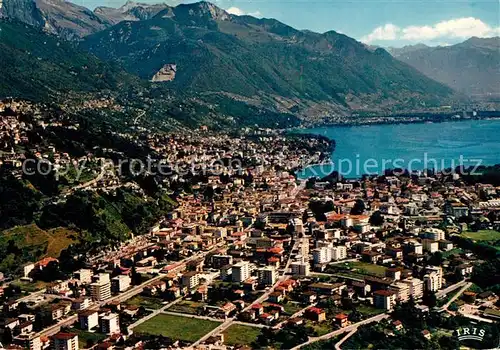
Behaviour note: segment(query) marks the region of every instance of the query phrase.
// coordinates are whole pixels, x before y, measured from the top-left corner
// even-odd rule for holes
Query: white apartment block
[[[331,248],[331,254],[332,260],[336,261],[346,259],[347,257],[347,247],[345,246],[336,246]]]
[[[300,262],[295,262],[291,263],[291,269],[292,275],[299,276],[309,276],[310,274],[310,265],[308,262],[304,262],[298,261]]]
[[[416,241],[410,241],[409,243],[408,241],[409,248],[410,246],[411,251],[418,255],[422,255],[423,253],[423,245],[420,243]]]
[[[79,313],[78,316],[79,324],[81,329],[86,331],[90,331],[91,330],[99,325],[99,321],[98,312],[95,310],[90,310],[88,311],[84,311]]]
[[[92,281],[95,283],[103,284],[106,283],[110,283],[110,274],[106,273],[101,273],[97,274],[92,277]]]
[[[392,291],[396,293],[396,300],[398,300],[401,302],[405,302],[409,300],[410,294],[410,286],[407,284],[399,282],[395,282],[388,288]]]
[[[431,272],[430,274],[426,274],[424,277],[424,281],[426,290],[433,292],[435,292],[441,289],[442,287],[442,279],[439,275],[439,274],[435,272]]]
[[[244,281],[250,277],[250,269],[249,262],[245,261],[242,261],[232,266],[232,281],[240,283]]]
[[[14,340],[14,344],[19,345],[24,349],[33,350],[42,350],[42,344],[40,336],[36,336],[33,332],[29,334],[20,334],[12,339]]]
[[[120,333],[119,318],[118,314],[112,313],[105,315],[100,318],[101,330],[101,332],[109,335],[117,333]]]
[[[80,283],[84,284],[88,284],[92,282],[93,271],[89,269],[80,269],[74,273],[75,277],[75,279],[79,280]]]
[[[131,280],[130,276],[126,275],[119,275],[111,279],[111,288],[113,293],[120,293],[128,289],[130,289],[129,288],[131,284]]]
[[[199,285],[199,273],[194,271],[190,272],[188,272],[183,275],[182,278],[182,285],[188,287],[186,288],[191,289]]]
[[[441,240],[445,240],[445,233],[443,230],[435,228],[429,228],[425,230],[424,235],[426,238],[437,241]]]
[[[313,250],[313,260],[315,264],[322,264],[327,263],[331,261],[331,251],[329,247],[324,247],[320,248],[317,248]]]
[[[400,282],[408,285],[410,294],[416,300],[417,300],[423,297],[424,284],[422,280],[415,278],[408,278],[410,279],[403,280]]]
[[[436,241],[427,239],[423,239],[422,242],[424,250],[430,252],[430,253],[437,252],[439,249],[439,243]]]
[[[103,301],[109,299],[111,296],[111,284],[109,281],[103,283],[95,282],[91,284],[90,285],[90,292],[93,299],[97,301]]]
[[[269,267],[265,267],[258,270],[258,278],[259,284],[264,285],[273,285],[276,283],[278,276],[276,269],[274,267],[268,266]]]
[[[442,288],[443,284],[443,271],[441,267],[435,266],[428,266],[426,269],[427,273],[424,277],[424,281],[426,289],[430,291],[436,291]]]

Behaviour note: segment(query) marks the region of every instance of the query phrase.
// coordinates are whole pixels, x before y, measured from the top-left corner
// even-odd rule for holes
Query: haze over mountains
[[[402,61],[411,65],[429,77],[473,97],[500,96],[500,37],[486,38],[473,37],[462,43],[450,46],[431,47],[421,44],[399,48],[393,48],[387,49],[392,55]]]
[[[60,68],[70,66],[74,75],[86,77],[86,65],[81,59],[71,62],[78,50],[91,53],[102,60],[117,63],[131,74],[129,80],[135,75],[147,81],[152,80],[175,93],[203,99],[205,103],[244,104],[256,110],[264,110],[309,119],[328,114],[345,115],[356,113],[392,113],[404,111],[417,111],[446,104],[461,97],[445,84],[455,87],[440,77],[440,83],[428,78],[433,76],[405,55],[425,49],[410,50],[404,54],[393,53],[396,59],[383,49],[371,50],[361,43],[345,35],[331,31],[322,34],[297,30],[276,20],[232,15],[208,2],[185,4],[173,7],[164,4],[148,5],[129,2],[118,9],[99,7],[93,11],[61,0],[3,0],[0,16],[19,21],[75,42],[62,47],[72,50]],[[23,89],[32,94],[34,90],[26,76],[11,70],[11,78],[20,83],[16,93],[23,97]],[[19,50],[12,41],[5,41],[0,35],[0,43],[10,49],[14,57],[24,55],[29,62],[29,49]],[[94,58],[97,67],[106,67],[107,74],[125,74],[122,70]],[[58,85],[48,80],[45,84],[53,92]],[[482,58],[485,54],[471,55],[471,60]],[[48,50],[43,62],[52,61]],[[476,45],[469,50],[487,51]],[[428,76],[407,65],[406,60]],[[61,63],[62,58],[59,52],[55,63]],[[44,83],[38,74],[37,87]],[[31,45],[41,45],[43,41],[38,40]],[[88,59],[94,56],[77,53]],[[23,40],[21,31],[17,40]],[[230,108],[236,114],[239,108]],[[40,63],[34,61],[34,68]]]

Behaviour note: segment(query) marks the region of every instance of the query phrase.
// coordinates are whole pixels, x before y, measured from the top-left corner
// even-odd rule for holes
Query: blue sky
[[[236,14],[250,14],[259,17],[275,18],[296,28],[324,32],[330,30],[335,30],[370,44],[385,46],[400,46],[422,42],[431,45],[446,45],[460,42],[472,36],[487,37],[500,35],[500,0],[446,0],[356,0],[352,1],[340,0],[315,0],[311,1],[297,0],[212,0],[218,6]],[[78,4],[83,5],[92,9],[96,6],[120,7],[126,0],[72,0]],[[163,2],[174,5],[180,2],[194,2],[174,0],[140,0],[140,2],[152,3]]]

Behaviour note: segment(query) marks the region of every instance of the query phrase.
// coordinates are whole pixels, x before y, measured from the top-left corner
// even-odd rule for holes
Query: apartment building
[[[79,350],[78,336],[77,334],[60,332],[52,336],[52,344],[51,348],[54,350]]]
[[[94,300],[99,301],[103,301],[108,299],[111,298],[111,284],[109,281],[103,283],[95,282],[90,284],[90,292],[93,299]]]
[[[308,262],[304,262],[298,261],[300,262],[294,262],[290,264],[291,268],[292,275],[301,276],[309,276],[310,272],[310,265]]]
[[[110,313],[100,317],[100,324],[101,332],[109,335],[113,334],[120,333],[119,319],[119,315],[115,313]]]
[[[232,266],[232,281],[235,282],[240,283],[244,281],[250,277],[250,269],[249,262],[245,261],[242,261]]]
[[[119,275],[111,279],[111,289],[113,293],[120,293],[130,288],[131,283],[131,279],[130,276],[126,275]]]
[[[93,271],[89,269],[80,269],[74,273],[74,278],[78,280],[81,284],[88,284],[92,282]]]
[[[182,285],[188,288],[189,289],[191,289],[195,287],[199,284],[199,273],[195,271],[191,271],[184,274],[183,273],[182,280]]]
[[[417,278],[408,278],[410,279],[403,280],[400,282],[408,285],[410,294],[416,300],[422,298],[423,294],[424,286],[424,282],[421,280]]]
[[[275,268],[270,266],[268,266],[263,268],[258,269],[258,278],[259,284],[269,286],[269,285],[273,285],[277,282],[278,274]]]
[[[336,261],[346,259],[347,257],[347,247],[345,246],[336,246],[331,248],[331,256],[332,260]]]
[[[392,291],[388,290],[379,290],[375,292],[374,291],[373,298],[374,306],[377,308],[387,310],[387,311],[392,310],[395,305],[396,301],[396,293]]]

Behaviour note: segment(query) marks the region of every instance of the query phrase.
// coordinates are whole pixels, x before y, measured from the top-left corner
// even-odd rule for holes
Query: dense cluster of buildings
[[[404,177],[390,176],[339,181],[297,180],[294,169],[319,161],[329,152],[331,145],[321,138],[291,137],[269,131],[238,137],[201,131],[183,135],[151,134],[141,138],[129,136],[135,142],[149,148],[154,156],[164,160],[168,170],[155,180],[165,189],[176,188],[176,207],[144,234],[114,248],[104,247],[102,253],[88,258],[86,268],[76,270],[68,280],[54,281],[31,295],[5,298],[0,329],[12,331],[13,338],[9,346],[40,350],[50,346],[55,349],[79,349],[78,332],[93,332],[103,336],[102,347],[110,345],[117,349],[134,348],[117,345],[117,339],[126,339],[145,316],[144,311],[126,302],[139,295],[159,302],[194,301],[204,306],[197,313],[219,319],[228,326],[235,321],[279,328],[291,324],[331,322],[338,329],[353,322],[341,306],[348,302],[385,313],[393,310],[396,304],[412,299],[423,309],[422,301],[426,296],[445,294],[454,286],[460,287],[473,272],[478,259],[473,253],[458,246],[454,239],[475,224],[479,230],[499,230],[500,189],[487,185],[467,186],[457,177],[448,180],[440,175]],[[11,140],[22,143],[26,125],[8,122],[0,125],[0,148],[9,149]],[[38,272],[58,262],[54,257],[24,265],[24,282],[33,284]],[[47,325],[34,329],[36,313],[50,319]],[[89,184],[88,189],[102,190],[102,179]],[[299,306],[297,312],[285,312],[286,302]],[[21,303],[28,303],[31,314],[19,309]],[[120,177],[114,177],[114,181],[120,186]]]

